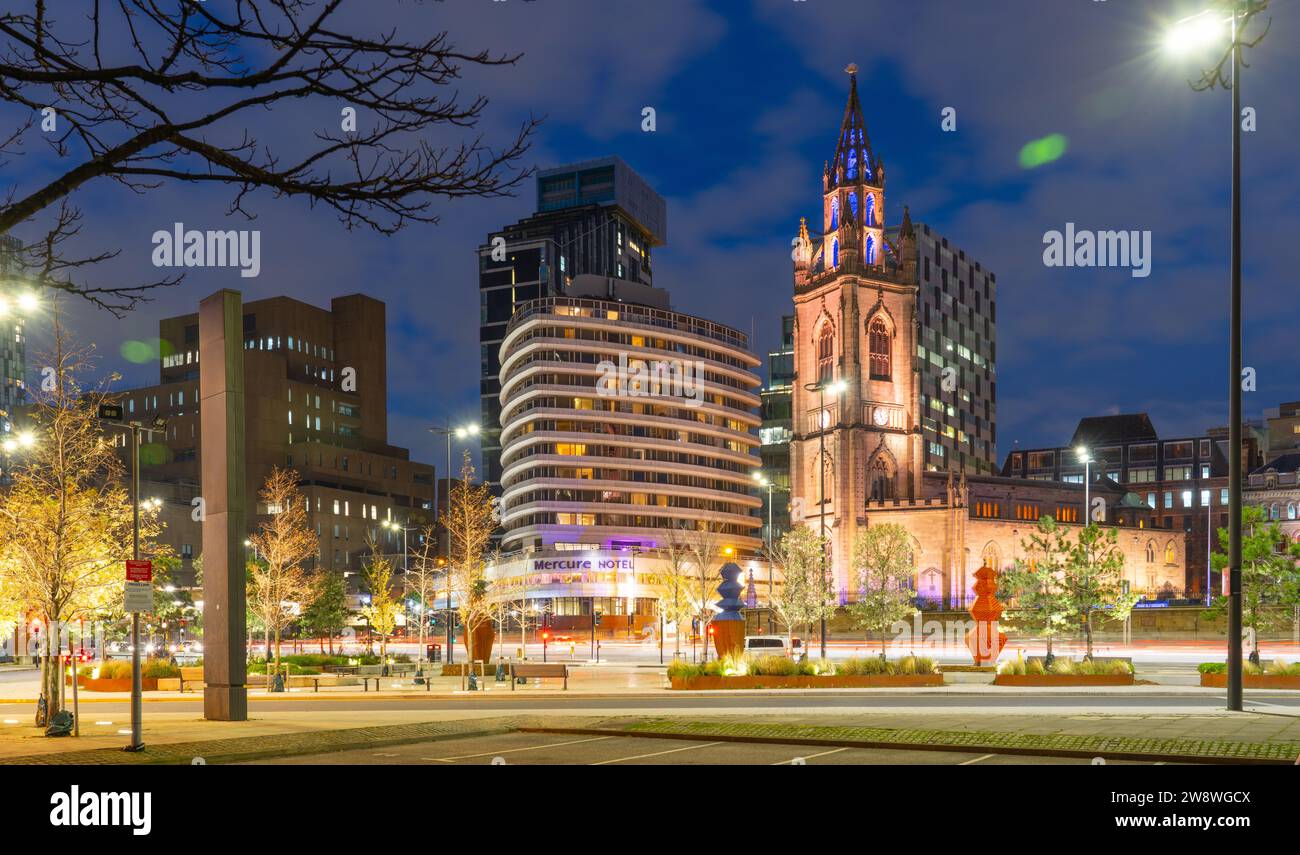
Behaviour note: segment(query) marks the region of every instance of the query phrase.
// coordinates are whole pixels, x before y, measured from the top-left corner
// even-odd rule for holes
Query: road
[[[652,738],[531,733],[512,733],[450,740],[254,761],[244,765],[624,765],[1071,765],[1091,765],[1089,759],[1000,755],[977,752],[840,748],[657,739]],[[1111,760],[1107,765],[1152,765]]]

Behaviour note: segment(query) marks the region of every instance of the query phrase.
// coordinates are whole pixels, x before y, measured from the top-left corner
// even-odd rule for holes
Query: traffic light
[[[601,612],[598,611],[594,613],[594,626],[598,627],[601,626],[601,622],[602,616]]]
[[[715,631],[715,627],[711,624],[709,624],[707,632],[710,638],[714,637]]]
[[[544,643],[549,640],[550,635],[549,631],[543,631],[542,638]]]

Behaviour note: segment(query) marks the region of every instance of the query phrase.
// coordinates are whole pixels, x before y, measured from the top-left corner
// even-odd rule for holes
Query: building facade
[[[478,250],[480,301],[480,370],[482,477],[496,491],[501,480],[500,395],[500,350],[509,321],[521,303],[566,294],[576,276],[591,275],[653,286],[651,249],[667,243],[666,202],[620,158],[608,157],[544,170],[537,175],[537,206],[535,215],[493,233]]]
[[[342,572],[357,571],[370,534],[384,552],[401,553],[401,534],[382,528],[381,521],[433,521],[434,466],[411,460],[408,450],[388,444],[385,305],[360,294],[334,298],[327,310],[285,296],[253,301],[243,306],[246,474],[250,533],[272,512],[257,496],[274,466],[297,470],[311,521],[319,538],[318,566]],[[193,502],[201,497],[198,314],[161,320],[160,383],[116,393],[128,420],[165,419],[165,427],[141,448],[142,477],[152,495],[163,502],[162,518],[167,525],[163,538],[183,559],[186,573],[202,550],[201,529]]]
[[[723,325],[651,305],[580,297],[555,297],[522,304],[511,321],[501,349],[502,541],[503,550],[655,548],[672,529],[710,527],[738,551],[751,552],[760,546],[752,472],[758,467],[757,363],[744,334]]]
[[[794,315],[785,315],[782,320],[780,349],[768,352],[768,383],[761,393],[762,409],[762,424],[759,432],[761,443],[760,454],[762,467],[761,476],[767,482],[761,485],[760,493],[763,500],[761,515],[764,522],[763,538],[766,543],[776,542],[790,526],[790,441],[793,435],[792,408],[794,376]]]
[[[1012,565],[1040,516],[1051,516],[1066,527],[1082,525],[1084,485],[1031,483],[992,475],[996,458],[996,277],[927,227],[917,228],[905,207],[898,227],[885,230],[886,173],[867,136],[853,66],[849,66],[850,91],[834,154],[824,170],[822,228],[818,238],[801,222],[794,253],[794,367],[791,458],[792,521],[815,528],[829,539],[828,572],[843,602],[857,596],[849,557],[856,535],[871,525],[897,522],[912,534],[916,589],[921,599],[945,607],[963,607],[973,600],[974,573],[983,563],[1000,570]],[[1187,551],[1183,531],[1151,533],[1149,508],[1120,484],[1106,484],[1103,491],[1111,498],[1105,522],[1117,527],[1130,585],[1163,597],[1182,585]]]
[[[21,242],[10,236],[0,234],[0,436],[13,430],[14,414],[27,403],[26,372],[26,335],[23,303],[32,301],[22,282]]]
[[[1082,418],[1067,446],[1011,451],[1002,468],[1003,476],[1031,480],[1083,483],[1086,470],[1093,483],[1109,478],[1140,497],[1151,510],[1151,528],[1185,532],[1188,542],[1186,576],[1179,586],[1189,598],[1203,597],[1206,590],[1218,590],[1219,574],[1207,571],[1210,551],[1219,549],[1217,531],[1228,523],[1228,450],[1226,434],[1160,439],[1147,413]],[[1249,471],[1261,462],[1257,443],[1245,441],[1243,452],[1248,458],[1243,471]],[[1086,467],[1081,452],[1086,452],[1088,459]]]

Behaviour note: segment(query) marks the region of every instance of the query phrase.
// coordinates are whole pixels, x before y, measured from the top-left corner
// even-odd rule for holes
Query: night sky
[[[1174,60],[1160,48],[1164,24],[1200,8],[1195,2],[905,0],[715,2],[604,0],[393,2],[348,3],[357,29],[395,28],[409,39],[443,28],[462,49],[525,53],[517,67],[467,70],[461,92],[490,97],[480,130],[503,144],[529,114],[546,118],[527,161],[539,167],[617,153],[669,200],[669,242],[654,255],[656,285],[669,289],[675,308],[756,332],[757,351],[777,344],[780,314],[791,312],[790,242],[801,216],[819,217],[821,165],[832,156],[849,83],[843,67],[856,62],[870,141],[887,168],[886,220],[896,225],[904,206],[998,275],[998,460],[1014,448],[1064,444],[1081,416],[1146,410],[1162,435],[1195,434],[1226,421],[1230,94],[1193,91],[1186,82],[1215,52]],[[475,249],[489,231],[534,211],[531,178],[514,199],[437,201],[441,225],[413,225],[394,239],[342,228],[330,211],[258,194],[253,225],[227,216],[228,188],[173,186],[136,196],[103,181],[76,194],[87,220],[80,241],[87,252],[121,247],[121,257],[90,274],[111,281],[152,278],[150,234],[179,220],[193,228],[262,229],[262,275],[242,280],[234,269],[190,271],[183,283],[121,321],[83,305],[74,306],[74,324],[130,386],[157,381],[157,364],[131,364],[120,355],[123,341],[156,337],[158,318],[194,310],[200,298],[221,287],[241,289],[246,300],[285,294],[327,307],[331,296],[363,291],[389,304],[390,439],[426,461],[439,458],[423,428],[432,421],[475,419],[478,407],[478,302]],[[1245,396],[1246,416],[1300,397],[1295,329],[1300,318],[1300,178],[1295,164],[1300,143],[1295,87],[1300,80],[1300,8],[1274,1],[1271,33],[1249,56],[1242,101],[1257,110],[1258,131],[1244,135],[1245,364],[1257,369],[1259,390]],[[1069,222],[1085,229],[1151,230],[1154,250],[1150,277],[1133,279],[1126,268],[1046,268],[1042,235]],[[255,134],[274,147],[337,120],[338,105],[307,101],[267,114]],[[1031,170],[1017,162],[1022,145],[1055,132],[1069,139],[1063,157]],[[4,167],[56,174],[60,165],[41,152]],[[657,132],[641,132],[642,107],[657,109]],[[957,109],[956,133],[939,126],[944,107]],[[32,326],[33,353],[44,339],[39,321]]]

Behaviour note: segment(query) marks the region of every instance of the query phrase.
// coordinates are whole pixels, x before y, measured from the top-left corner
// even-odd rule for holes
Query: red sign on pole
[[[152,582],[152,564],[151,560],[126,560],[126,579],[130,581]]]

